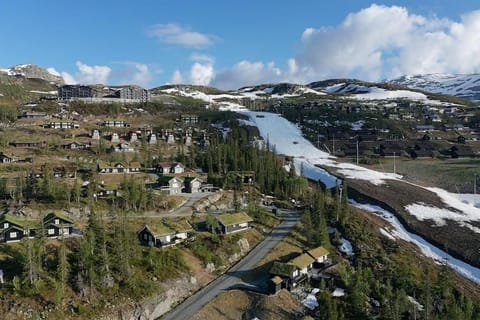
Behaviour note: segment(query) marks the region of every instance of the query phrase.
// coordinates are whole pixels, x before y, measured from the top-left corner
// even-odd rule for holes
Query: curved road
[[[245,283],[239,276],[253,269],[261,259],[267,255],[284,237],[286,237],[299,220],[299,213],[285,213],[283,222],[279,225],[260,243],[253,249],[241,260],[225,273],[205,287],[187,299],[171,311],[158,319],[165,320],[177,320],[190,319],[205,305],[216,297],[220,293],[231,288],[238,287],[247,287],[251,285]]]

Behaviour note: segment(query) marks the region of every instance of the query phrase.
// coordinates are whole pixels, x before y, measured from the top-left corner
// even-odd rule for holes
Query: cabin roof
[[[312,264],[314,261],[314,259],[309,255],[305,253],[304,253],[288,262],[288,264],[294,265],[296,267],[300,269],[304,269],[305,268]]]
[[[225,226],[243,223],[250,222],[254,220],[244,212],[239,212],[237,213],[226,213],[218,215],[217,218],[221,224],[225,225]]]
[[[274,284],[278,284],[277,285],[282,283],[283,281],[283,279],[282,278],[278,276],[274,276],[271,280]]]
[[[318,258],[329,254],[329,251],[322,246],[320,246],[318,247],[307,251],[308,254],[314,258]]]
[[[5,214],[0,217],[0,223],[8,222],[24,227],[26,221],[21,218],[10,214]]]
[[[189,222],[185,219],[181,220],[175,221],[170,220],[168,221],[165,220],[154,224],[146,225],[144,226],[147,228],[156,236],[161,236],[178,233],[179,232],[186,232],[193,231],[193,229]]]
[[[270,273],[275,275],[287,277],[291,277],[294,271],[297,269],[296,266],[287,263],[283,263],[278,261],[274,261],[272,266],[270,270]]]
[[[62,219],[68,223],[73,224],[73,220],[67,216],[61,213],[55,212],[49,212],[43,219],[44,223],[50,222],[56,218]]]

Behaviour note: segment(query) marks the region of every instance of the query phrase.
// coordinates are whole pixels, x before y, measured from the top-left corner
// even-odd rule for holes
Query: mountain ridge
[[[434,93],[438,93],[456,96],[465,99],[476,102],[480,101],[480,74],[476,73],[470,74],[457,74],[435,73],[428,74],[406,75],[388,81],[387,83],[399,85],[414,89],[418,89]]]
[[[12,67],[5,69],[0,69],[0,72],[7,75],[16,77],[20,76],[29,79],[40,79],[45,81],[54,83],[58,85],[62,85],[65,84],[64,79],[58,74],[53,73],[53,72],[39,66],[35,64],[19,64]]]
[[[281,99],[285,98],[325,96],[330,97],[340,96],[347,99],[356,100],[396,100],[403,99],[434,104],[432,101],[465,105],[473,105],[472,101],[480,101],[480,74],[463,75],[429,74],[430,75],[403,76],[389,81],[379,82],[371,82],[355,79],[330,79],[312,82],[305,84],[283,82],[279,83],[266,83],[241,87],[236,90],[222,90],[214,87],[188,84],[171,84],[150,88],[149,91],[154,95],[181,95],[203,101],[207,103],[222,101],[220,102],[237,101],[244,98],[255,99],[272,98]],[[0,78],[17,82],[22,79],[31,80],[42,80],[51,85],[60,86],[64,84],[62,77],[53,70],[44,68],[34,64],[20,64],[7,69],[0,69]]]

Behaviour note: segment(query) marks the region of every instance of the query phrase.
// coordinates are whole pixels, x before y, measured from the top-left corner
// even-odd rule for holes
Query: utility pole
[[[476,191],[476,186],[477,180],[476,176],[477,176],[475,172],[474,175],[474,181],[473,185],[474,189],[473,187],[474,191],[474,194],[478,193]]]
[[[396,152],[393,152],[393,173],[396,174]]]
[[[335,138],[333,134],[333,146],[332,147],[333,151],[332,149],[333,153],[333,156],[335,156]]]
[[[356,146],[356,164],[359,165],[359,142],[357,137]]]
[[[338,207],[340,207],[342,199],[343,194],[342,194],[343,192],[343,188],[341,184],[339,186],[339,194],[338,203]],[[338,224],[339,218],[339,211],[337,207],[336,214],[336,221]]]

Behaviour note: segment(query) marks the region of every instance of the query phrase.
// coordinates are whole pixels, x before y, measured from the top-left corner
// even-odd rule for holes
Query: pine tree
[[[366,308],[368,292],[368,285],[365,279],[364,275],[364,271],[360,266],[355,274],[354,279],[349,297],[349,302],[353,312],[353,315],[358,318],[363,318],[366,314]]]
[[[422,303],[424,307],[424,311],[423,315],[424,315],[423,319],[427,320],[431,319],[432,305],[432,297],[431,278],[430,271],[428,268],[424,278],[423,284],[423,288]]]
[[[68,260],[66,247],[64,239],[60,245],[57,251],[57,258],[58,262],[57,271],[59,287],[57,292],[60,300],[58,303],[62,302],[65,295],[66,288],[68,287],[70,266]]]

